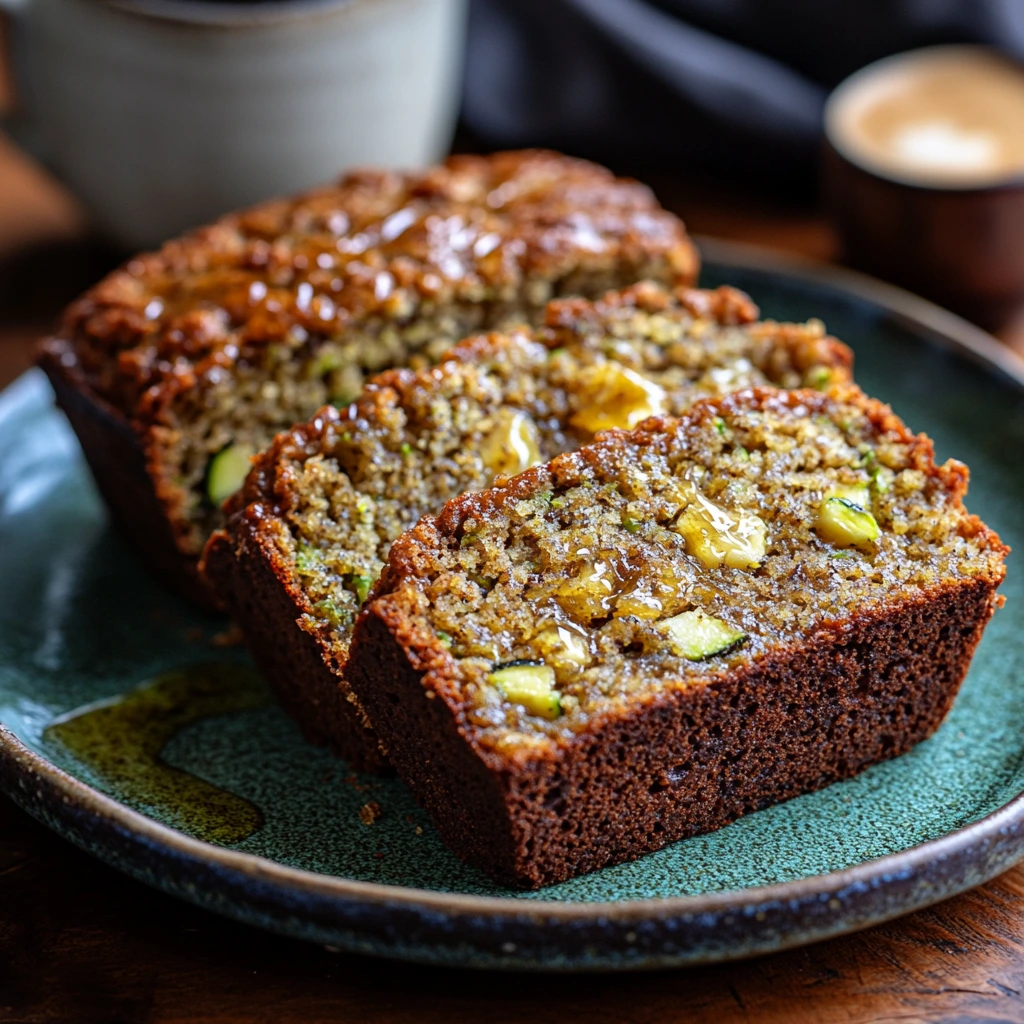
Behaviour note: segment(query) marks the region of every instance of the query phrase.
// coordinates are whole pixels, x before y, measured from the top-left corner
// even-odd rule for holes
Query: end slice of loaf
[[[827,394],[754,388],[697,404],[679,419],[652,419],[633,432],[614,432],[486,491],[459,497],[395,542],[374,594],[357,621],[345,675],[397,770],[459,856],[512,886],[538,887],[628,859],[851,775],[905,751],[935,731],[951,706],[997,598],[1007,548],[963,503],[969,472],[957,462],[936,466],[930,439],[912,434],[888,408],[848,385]]]
[[[310,738],[326,742],[357,766],[375,769],[383,764],[375,739],[344,680],[353,620],[386,558],[391,543],[405,530],[458,494],[486,489],[498,475],[514,473],[591,441],[598,428],[633,425],[652,412],[680,413],[699,397],[740,386],[768,382],[792,387],[850,378],[850,350],[825,334],[821,324],[793,325],[755,322],[756,307],[736,289],[666,291],[648,283],[593,303],[578,300],[551,304],[545,329],[477,337],[457,347],[437,369],[383,373],[346,409],[323,408],[312,420],[278,436],[268,450],[259,456],[223,530],[214,534],[205,554],[205,573],[243,631],[255,659]]]
[[[597,296],[647,278],[675,286],[695,283],[699,258],[680,220],[660,207],[648,188],[591,163],[540,150],[451,157],[445,164],[412,174],[362,169],[333,185],[237,213],[128,262],[70,305],[55,336],[44,343],[39,357],[74,428],[118,528],[162,578],[204,604],[212,601],[195,570],[207,536],[222,523],[221,500],[242,483],[247,457],[265,447],[277,432],[307,418],[328,401],[346,405],[358,394],[366,376],[390,367],[429,363],[468,333],[539,321],[550,298],[567,295]]]

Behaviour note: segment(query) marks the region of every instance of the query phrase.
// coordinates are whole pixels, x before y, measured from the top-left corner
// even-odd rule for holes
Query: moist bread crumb
[[[420,173],[358,170],[331,186],[236,213],[126,263],[70,306],[55,337],[44,342],[39,357],[78,436],[100,489],[122,534],[166,581],[205,605],[214,601],[197,576],[196,564],[208,535],[223,522],[220,501],[241,483],[248,456],[262,449],[277,432],[307,418],[328,401],[344,405],[358,394],[366,377],[388,367],[431,362],[456,341],[477,331],[538,322],[549,299],[562,295],[591,296],[645,279],[681,286],[695,282],[699,258],[680,221],[659,206],[649,189],[593,164],[544,151],[456,157]]]
[[[617,431],[482,492],[460,496],[396,541],[370,599],[358,617],[345,676],[397,770],[458,855],[510,885],[536,887],[637,856],[680,838],[720,827],[743,814],[827,785],[905,751],[935,731],[952,704],[984,627],[997,606],[1007,548],[963,505],[968,469],[954,460],[936,467],[929,438],[913,435],[888,408],[847,384],[822,393],[754,388],[699,402],[679,419],[653,418],[631,433]]]
[[[852,355],[817,323],[794,325],[756,322],[757,310],[747,297],[733,289],[668,291],[645,283],[595,302],[574,300],[550,304],[545,328],[478,337],[460,345],[434,370],[386,372],[368,385],[358,400],[344,410],[325,408],[308,422],[280,435],[258,459],[242,491],[230,502],[227,526],[213,535],[203,562],[206,575],[246,634],[248,646],[283,703],[311,739],[326,742],[355,765],[376,769],[384,764],[375,740],[343,677],[352,624],[396,537],[460,492],[486,489],[499,475],[513,473],[591,441],[597,428],[634,424],[652,412],[681,413],[699,397],[746,385],[772,383],[790,386],[849,380]]]

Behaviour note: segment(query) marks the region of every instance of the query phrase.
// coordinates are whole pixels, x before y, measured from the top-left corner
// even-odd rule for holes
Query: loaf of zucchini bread
[[[936,730],[952,703],[997,599],[1006,549],[995,534],[963,507],[969,471],[954,461],[936,467],[929,438],[913,435],[888,408],[848,385],[823,393],[754,388],[699,402],[679,419],[653,418],[632,432],[617,431],[485,491],[456,498],[395,542],[370,600],[358,616],[345,675],[398,771],[458,855],[510,885],[537,887],[640,855],[680,838],[718,828],[739,816],[839,780],[907,750]]]
[[[279,431],[307,418],[327,401],[345,405],[360,392],[365,375],[420,358],[427,362],[471,332],[538,320],[548,299],[560,295],[592,296],[648,278],[672,285],[695,281],[698,257],[679,220],[659,207],[648,188],[589,163],[538,150],[454,158],[416,175],[371,171],[352,173],[333,186],[238,213],[128,263],[71,305],[55,337],[44,343],[40,359],[77,434],[115,522],[151,566],[189,596],[210,603],[195,568],[204,543],[222,520],[220,505],[242,482],[251,457]]]
[[[816,322],[800,326],[755,321],[756,307],[735,289],[668,291],[645,283],[593,303],[576,299],[551,303],[544,328],[481,336],[457,346],[436,369],[391,371],[372,380],[355,403],[342,410],[326,407],[308,422],[283,433],[258,457],[242,491],[228,503],[228,524],[212,536],[203,561],[206,576],[244,632],[252,654],[285,706],[312,740],[326,742],[357,767],[378,768],[383,762],[375,738],[344,679],[353,620],[398,535],[455,495],[488,487],[500,474],[512,474],[590,441],[598,430],[632,426],[653,413],[681,413],[698,397],[769,381],[788,388],[850,379],[851,353]]]

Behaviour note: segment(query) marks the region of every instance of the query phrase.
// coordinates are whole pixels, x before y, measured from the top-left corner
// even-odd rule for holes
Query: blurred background
[[[424,163],[448,152],[543,145],[594,159],[648,182],[693,232],[756,243],[822,260],[848,260],[922,291],[943,295],[1024,355],[1024,163],[937,187],[912,180],[914,169],[881,169],[836,142],[829,173],[824,129],[828,96],[846,77],[879,59],[921,47],[979,43],[1005,56],[1007,132],[1024,134],[1024,96],[1011,80],[1024,56],[1024,4],[1017,0],[531,0],[418,0],[266,0],[262,3],[219,3],[190,0],[0,0],[0,111],[7,133],[0,133],[0,385],[29,365],[31,345],[65,303],[137,248],[236,205],[325,180],[352,163]],[[948,223],[957,257],[915,277],[901,238]],[[918,160],[956,161],[965,150],[932,132]],[[928,102],[957,104],[962,72],[931,83]],[[983,94],[982,111],[1001,106]]]

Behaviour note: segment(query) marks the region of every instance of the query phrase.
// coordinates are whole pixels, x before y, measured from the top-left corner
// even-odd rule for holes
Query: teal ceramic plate
[[[306,746],[292,722],[272,703],[239,649],[217,645],[226,623],[198,615],[149,580],[110,531],[73,437],[40,376],[30,372],[0,398],[0,778],[15,800],[76,844],[150,884],[246,922],[345,949],[442,964],[535,969],[619,969],[712,961],[810,942],[905,913],[986,880],[1024,856],[1024,578],[1013,558],[1003,591],[1009,601],[990,626],[952,713],[937,735],[905,756],[844,783],[752,815],[714,833],[537,893],[511,894],[454,859],[398,782],[357,776],[323,750]],[[707,243],[705,284],[734,283],[750,292],[768,316],[800,320],[816,315],[856,350],[858,379],[867,390],[892,403],[911,425],[934,436],[940,457],[957,456],[974,469],[968,504],[1018,550],[1024,548],[1024,370],[989,337],[934,307],[864,278]]]

